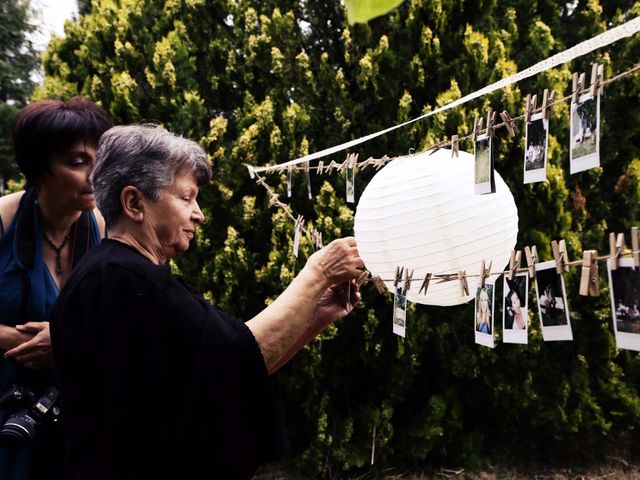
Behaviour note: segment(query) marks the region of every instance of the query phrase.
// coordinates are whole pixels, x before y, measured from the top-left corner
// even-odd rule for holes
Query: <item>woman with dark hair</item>
[[[13,140],[16,161],[26,180],[26,190],[0,198],[0,329],[0,350],[4,352],[4,358],[0,357],[0,396],[15,386],[21,390],[21,397],[13,398],[13,404],[0,405],[0,479],[7,480],[46,478],[50,479],[63,478],[62,436],[56,425],[44,418],[36,428],[34,440],[23,420],[16,420],[12,415],[20,407],[30,408],[53,383],[51,346],[48,320],[52,306],[75,265],[88,249],[99,242],[104,233],[104,222],[97,210],[89,177],[94,167],[96,147],[101,134],[110,127],[110,120],[101,107],[86,98],[75,97],[67,101],[48,100],[31,103],[20,112],[14,125]],[[37,420],[36,411],[30,416]]]
[[[517,329],[522,330],[526,328],[526,322],[522,308],[524,302],[518,284],[515,280],[511,280],[507,279],[507,284],[509,289],[506,295],[505,306],[505,324],[504,328],[509,329]]]

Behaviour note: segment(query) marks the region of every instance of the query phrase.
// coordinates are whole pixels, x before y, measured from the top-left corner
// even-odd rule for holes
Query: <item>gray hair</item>
[[[197,184],[201,186],[210,180],[212,175],[205,151],[198,143],[173,134],[161,127],[147,124],[143,125],[115,126],[104,133],[99,142],[96,157],[96,167],[91,176],[97,206],[105,219],[107,227],[111,227],[123,213],[119,195],[126,186],[134,186],[155,202],[159,200],[161,190],[171,185],[178,174],[184,172],[190,172],[194,174]]]

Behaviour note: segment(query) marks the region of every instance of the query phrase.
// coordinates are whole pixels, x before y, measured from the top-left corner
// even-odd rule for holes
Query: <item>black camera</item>
[[[9,416],[0,428],[0,445],[10,451],[15,452],[21,450],[32,441],[36,433],[36,428],[42,421],[50,419],[55,422],[61,413],[57,403],[60,391],[55,387],[48,388],[40,397],[28,388],[16,385],[12,385],[0,398],[0,408],[9,411]]]

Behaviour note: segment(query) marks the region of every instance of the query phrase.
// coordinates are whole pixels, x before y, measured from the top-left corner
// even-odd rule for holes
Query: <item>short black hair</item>
[[[13,131],[13,144],[16,161],[21,172],[25,175],[28,187],[32,185],[49,171],[51,156],[69,148],[75,143],[83,140],[97,145],[102,134],[111,127],[111,121],[106,113],[99,105],[87,98],[76,96],[66,101],[58,100],[44,100],[31,103],[20,111],[15,121]]]
[[[510,303],[511,301],[511,296],[514,292],[515,293],[519,300],[521,305],[524,306],[524,300],[521,295],[519,286],[516,280],[511,280],[507,278],[506,280],[509,288],[509,290],[506,296]]]

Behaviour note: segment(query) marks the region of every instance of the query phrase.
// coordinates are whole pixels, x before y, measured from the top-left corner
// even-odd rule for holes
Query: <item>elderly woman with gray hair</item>
[[[51,325],[54,360],[61,391],[67,449],[67,474],[69,479],[143,479],[249,478],[260,464],[273,458],[282,443],[281,421],[269,377],[326,326],[349,313],[360,299],[355,282],[363,266],[354,238],[337,239],[311,256],[300,273],[274,302],[245,324],[219,311],[188,285],[171,275],[167,261],[187,248],[204,216],[197,202],[198,188],[210,180],[211,171],[201,146],[154,126],[114,127],[101,138],[92,179],[97,204],[105,219],[110,236],[85,256],[70,278],[53,310]]]

